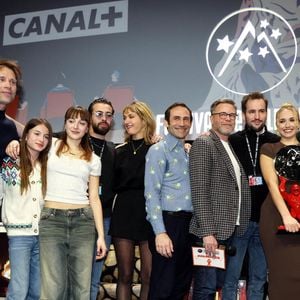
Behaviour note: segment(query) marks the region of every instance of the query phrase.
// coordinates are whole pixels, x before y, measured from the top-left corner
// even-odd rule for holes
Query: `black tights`
[[[131,240],[119,238],[114,238],[113,242],[115,249],[117,262],[118,272],[117,290],[116,292],[118,300],[127,300],[131,299],[131,288],[134,268],[135,246],[135,242]],[[152,260],[151,257],[151,253],[148,246],[148,241],[142,241],[138,243],[140,253],[141,261],[141,285],[140,300],[146,300],[148,296],[151,267]]]

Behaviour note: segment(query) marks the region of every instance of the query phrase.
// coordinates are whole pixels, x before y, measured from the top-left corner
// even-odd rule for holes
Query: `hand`
[[[199,137],[210,136],[210,131],[203,131],[205,132],[201,132],[199,135]]]
[[[168,233],[159,233],[161,234],[157,234],[155,240],[156,247],[156,251],[161,255],[167,258],[173,257],[172,256],[172,252],[174,252],[173,245],[172,241],[167,234]]]
[[[298,232],[300,229],[300,225],[298,221],[294,218],[291,216],[287,216],[283,218],[283,223],[287,232],[293,232],[291,233]]]
[[[160,135],[154,134],[151,139],[152,143],[155,143],[153,144],[157,143],[163,139],[164,138]]]
[[[186,153],[189,153],[192,146],[190,143],[185,143],[184,145],[184,149]]]
[[[99,260],[105,257],[107,253],[107,250],[105,242],[103,238],[99,237],[97,240],[97,245],[96,260]]]
[[[218,247],[218,243],[215,237],[211,235],[212,236],[209,236],[203,237],[203,246],[205,247],[206,253],[208,256],[213,257],[216,255],[216,250]]]
[[[19,157],[20,149],[20,145],[19,141],[15,140],[12,141],[7,145],[6,150],[6,154],[14,159],[17,159],[18,155]]]

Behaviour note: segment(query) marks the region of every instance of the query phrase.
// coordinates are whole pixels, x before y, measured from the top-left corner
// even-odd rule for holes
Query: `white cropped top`
[[[100,176],[101,172],[101,165],[100,158],[93,153],[90,161],[75,158],[62,154],[58,157],[56,153],[59,141],[57,139],[53,139],[52,146],[49,155],[47,169],[47,190],[45,200],[74,204],[89,204],[88,191],[87,193],[88,187],[89,176]]]

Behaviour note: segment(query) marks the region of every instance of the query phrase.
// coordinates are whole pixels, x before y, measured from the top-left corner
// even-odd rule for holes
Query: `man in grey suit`
[[[244,233],[249,222],[251,209],[251,196],[246,175],[239,161],[228,142],[228,138],[235,128],[236,110],[236,105],[231,99],[220,99],[211,104],[211,117],[210,117],[212,128],[209,136],[202,136],[196,139],[192,146],[190,154],[190,173],[192,202],[194,211],[190,226],[190,232],[194,237],[195,244],[205,247],[206,254],[213,257],[216,253],[216,250],[221,244],[228,248],[230,245],[230,240],[235,232],[238,236]],[[215,299],[216,291],[222,287],[225,271],[213,267],[195,266],[194,279],[193,299]]]

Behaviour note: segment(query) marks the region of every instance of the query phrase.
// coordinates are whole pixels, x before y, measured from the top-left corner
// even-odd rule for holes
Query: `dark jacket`
[[[99,195],[101,200],[103,212],[103,217],[109,217],[111,216],[113,200],[115,195],[113,191],[114,170],[113,169],[114,164],[115,150],[114,151],[115,145],[111,142],[105,140],[105,144],[101,158],[101,171],[100,182]],[[101,148],[93,146],[93,148],[96,155],[100,156]],[[91,141],[92,145],[96,142],[102,142],[97,139],[91,137]]]
[[[197,138],[194,142],[191,149],[189,162],[191,186],[192,202],[194,210],[192,219],[190,225],[190,232],[200,238],[210,235],[214,235],[219,240],[227,240],[235,231],[238,212],[239,198],[239,190],[233,165],[229,156],[220,139],[214,131],[211,131],[210,136]],[[246,175],[240,163],[241,174],[241,194],[240,225],[237,229],[237,235],[242,235],[245,231],[248,225],[250,217],[251,197]]]
[[[249,142],[253,159],[254,160],[255,156],[255,152],[257,135],[255,131],[251,129],[246,126],[243,131],[239,131],[229,136],[229,141],[236,154],[242,165],[247,176],[254,175],[253,166],[250,157],[246,140],[246,135],[247,135]],[[260,209],[262,204],[268,193],[268,189],[266,184],[264,180],[262,185],[251,186],[251,198],[252,202],[251,209],[251,221],[259,222],[260,214]],[[265,132],[259,135],[258,153],[257,155],[258,159],[256,166],[256,175],[261,176],[261,171],[259,161],[260,150],[261,146],[265,143],[274,143],[280,140],[279,136],[268,131],[265,126]]]

